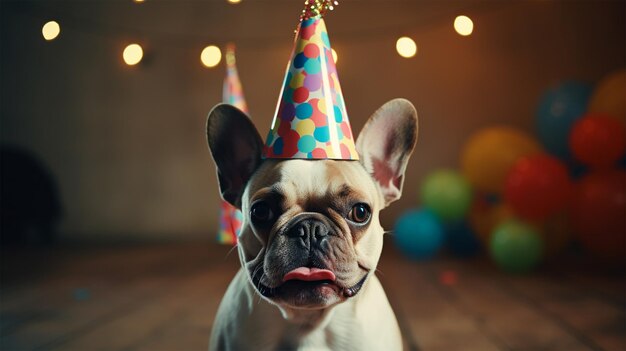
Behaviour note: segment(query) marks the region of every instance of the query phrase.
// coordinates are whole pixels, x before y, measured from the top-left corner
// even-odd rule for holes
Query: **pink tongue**
[[[336,277],[332,271],[324,269],[303,267],[299,267],[289,272],[284,276],[283,281],[284,282],[291,280],[314,281],[324,280],[328,280],[335,281]]]

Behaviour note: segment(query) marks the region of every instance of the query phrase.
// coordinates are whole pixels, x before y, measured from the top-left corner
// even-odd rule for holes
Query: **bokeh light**
[[[214,67],[220,63],[222,55],[220,49],[216,46],[211,45],[204,48],[201,54],[201,61],[205,66],[210,68]]]
[[[241,2],[241,0],[228,0],[229,3],[233,4],[237,4]]]
[[[411,38],[407,37],[402,37],[397,40],[396,44],[396,48],[399,55],[406,58],[410,58],[414,56],[417,52],[417,48],[416,44]]]
[[[44,38],[44,39],[49,41],[55,39],[60,33],[60,28],[59,24],[55,21],[48,21],[42,28],[42,34]]]
[[[124,50],[123,53],[123,59],[126,64],[131,66],[137,64],[142,60],[143,56],[143,51],[142,47],[138,44],[129,44]]]
[[[338,58],[337,52],[333,49],[331,49],[332,51],[332,56],[335,64],[337,64]]]
[[[469,36],[473,31],[473,26],[474,28],[473,22],[469,17],[462,15],[456,17],[454,23],[454,27],[457,33],[463,36]]]

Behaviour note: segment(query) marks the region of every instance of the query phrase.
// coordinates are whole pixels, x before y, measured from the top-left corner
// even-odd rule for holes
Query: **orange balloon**
[[[505,179],[511,167],[520,157],[533,154],[539,153],[543,150],[536,140],[525,133],[510,127],[490,127],[482,130],[471,136],[465,146],[461,156],[462,171],[470,183],[479,191],[490,193],[500,193],[503,189]]]
[[[468,215],[468,220],[470,227],[476,234],[480,241],[485,245],[489,242],[490,235],[492,230],[491,219],[491,206],[485,201],[481,199],[476,199],[470,208]]]
[[[468,219],[471,228],[477,235],[482,244],[488,246],[491,241],[491,237],[495,229],[501,224],[509,220],[516,219],[516,216],[512,209],[503,203],[491,205],[479,198],[473,204],[470,210]],[[572,237],[568,217],[566,213],[560,213],[541,221],[534,221],[528,222],[541,236],[545,246],[544,247],[546,257],[555,255],[562,251],[571,241]]]
[[[497,226],[505,221],[514,217],[513,213],[508,206],[502,203],[494,205],[490,205],[481,200],[477,200],[469,211],[469,222],[470,226],[481,242],[485,245],[489,245],[493,231]]]
[[[588,107],[588,112],[606,114],[623,122],[626,122],[626,69],[620,69],[608,75],[602,79],[596,87],[590,99]]]

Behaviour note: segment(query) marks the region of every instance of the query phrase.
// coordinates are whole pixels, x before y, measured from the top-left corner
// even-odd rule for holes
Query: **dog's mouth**
[[[360,291],[368,277],[368,272],[354,285],[349,287],[345,287],[338,283],[335,275],[332,271],[325,269],[303,267],[299,267],[287,273],[283,278],[283,282],[279,286],[271,288],[261,283],[259,276],[253,277],[253,282],[259,292],[264,296],[268,298],[279,298],[287,296],[300,296],[299,300],[308,300],[307,296],[323,297],[333,294],[347,298],[353,297]]]

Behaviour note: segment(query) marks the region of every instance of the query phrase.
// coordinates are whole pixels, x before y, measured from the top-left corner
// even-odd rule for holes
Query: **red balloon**
[[[504,197],[505,201],[519,217],[531,220],[542,220],[564,209],[570,200],[572,186],[566,166],[556,158],[543,154],[538,154],[520,158],[513,166],[508,174],[505,185]]]
[[[572,152],[576,159],[585,164],[594,168],[611,166],[623,156],[626,151],[626,130],[624,124],[619,120],[600,114],[588,114],[576,122],[572,128],[569,141]]]
[[[607,260],[623,260],[626,256],[626,171],[620,170],[606,170],[591,173],[581,179],[575,187],[573,199],[571,220],[575,233],[582,244],[591,252]]]

